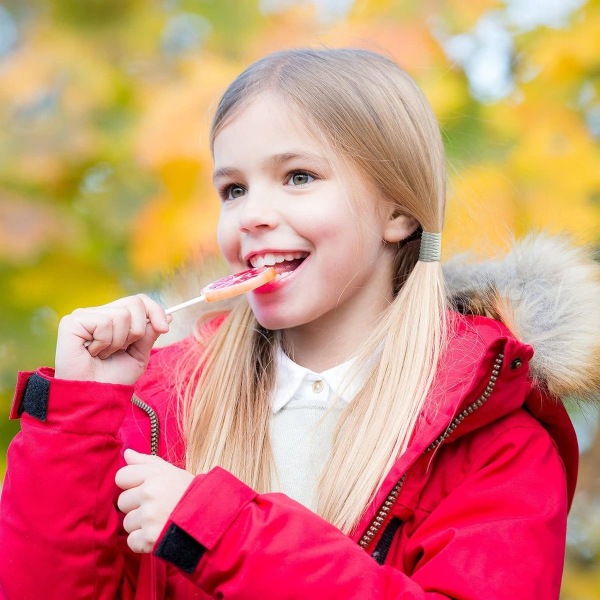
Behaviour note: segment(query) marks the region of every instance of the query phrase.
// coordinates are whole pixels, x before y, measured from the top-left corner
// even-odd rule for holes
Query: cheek
[[[328,210],[319,210],[307,215],[302,215],[302,218],[296,218],[293,222],[293,227],[299,235],[315,243],[315,245],[330,244],[335,244],[347,239],[347,233],[343,219],[340,218],[338,213]]]
[[[229,261],[236,259],[238,255],[238,250],[239,238],[236,234],[235,228],[231,225],[230,220],[220,217],[217,228],[217,241],[220,249],[224,257]]]

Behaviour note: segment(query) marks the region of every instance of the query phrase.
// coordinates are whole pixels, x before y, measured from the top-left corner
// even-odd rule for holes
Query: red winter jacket
[[[554,600],[558,598],[564,555],[567,511],[574,491],[578,454],[574,431],[562,405],[533,386],[527,375],[532,349],[516,340],[501,323],[482,317],[461,318],[426,405],[421,424],[409,448],[392,469],[354,534],[350,537],[282,493],[258,494],[222,468],[197,476],[173,512],[151,555],[136,555],[127,548],[116,501],[115,471],[123,465],[122,450],[127,446],[149,454],[154,445],[159,455],[179,465],[184,452],[174,410],[175,392],[169,380],[179,355],[192,341],[154,351],[146,375],[133,387],[53,379],[50,368],[20,375],[12,416],[21,415],[22,430],[11,443],[1,505],[0,538],[0,597],[11,600],[160,599],[224,598],[229,599],[388,599],[401,600],[469,599]],[[47,405],[38,401],[47,393]]]

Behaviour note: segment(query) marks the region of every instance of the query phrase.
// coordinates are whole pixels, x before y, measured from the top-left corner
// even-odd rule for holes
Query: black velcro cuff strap
[[[190,574],[194,572],[206,548],[176,524],[171,523],[155,551],[154,555],[173,564],[185,572]]]
[[[48,400],[50,391],[50,382],[35,372],[28,379],[19,409],[19,415],[25,413],[41,421],[45,422],[47,417]]]

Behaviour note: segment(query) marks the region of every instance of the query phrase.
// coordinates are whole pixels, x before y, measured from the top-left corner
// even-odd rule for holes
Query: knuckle
[[[147,504],[154,499],[155,496],[153,486],[147,483],[142,486],[141,493],[141,497],[144,503],[142,515],[146,516],[145,515],[147,508]]]
[[[143,314],[145,318],[146,312],[146,300],[144,300],[148,297],[144,294],[139,294],[132,297],[134,303],[132,308],[140,313],[144,313]]]
[[[145,324],[137,323],[132,323],[130,327],[128,338],[129,340],[138,339],[144,335],[146,329]]]
[[[146,294],[141,293],[134,296],[134,298],[136,303],[136,307],[140,310],[146,311],[146,307],[150,299],[149,298]]]
[[[110,316],[104,313],[98,313],[96,317],[95,318],[97,327],[104,328],[110,328],[114,325]]]
[[[118,319],[127,319],[131,316],[130,315],[129,309],[125,306],[119,306],[112,309],[114,314],[113,318]]]

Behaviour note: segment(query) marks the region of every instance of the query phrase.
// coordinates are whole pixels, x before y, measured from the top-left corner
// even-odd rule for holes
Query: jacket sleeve
[[[20,373],[12,416],[21,416],[21,430],[10,444],[7,459],[7,468],[0,505],[0,598],[12,600],[51,599],[84,599],[111,600],[130,597],[139,558],[123,549],[119,514],[114,504],[115,491],[114,476],[119,464],[121,445],[116,436],[134,389],[129,386],[54,379],[52,369],[41,369],[34,373]]]
[[[390,555],[392,563],[381,566],[353,540],[299,504],[281,494],[259,495],[220,467],[196,478],[173,512],[153,551],[157,556],[177,566],[210,596],[232,599],[351,599],[410,600],[475,599],[548,600],[558,599],[564,554],[567,503],[562,463],[548,435],[539,428],[511,428],[479,450],[462,482],[430,512],[402,550]]]

